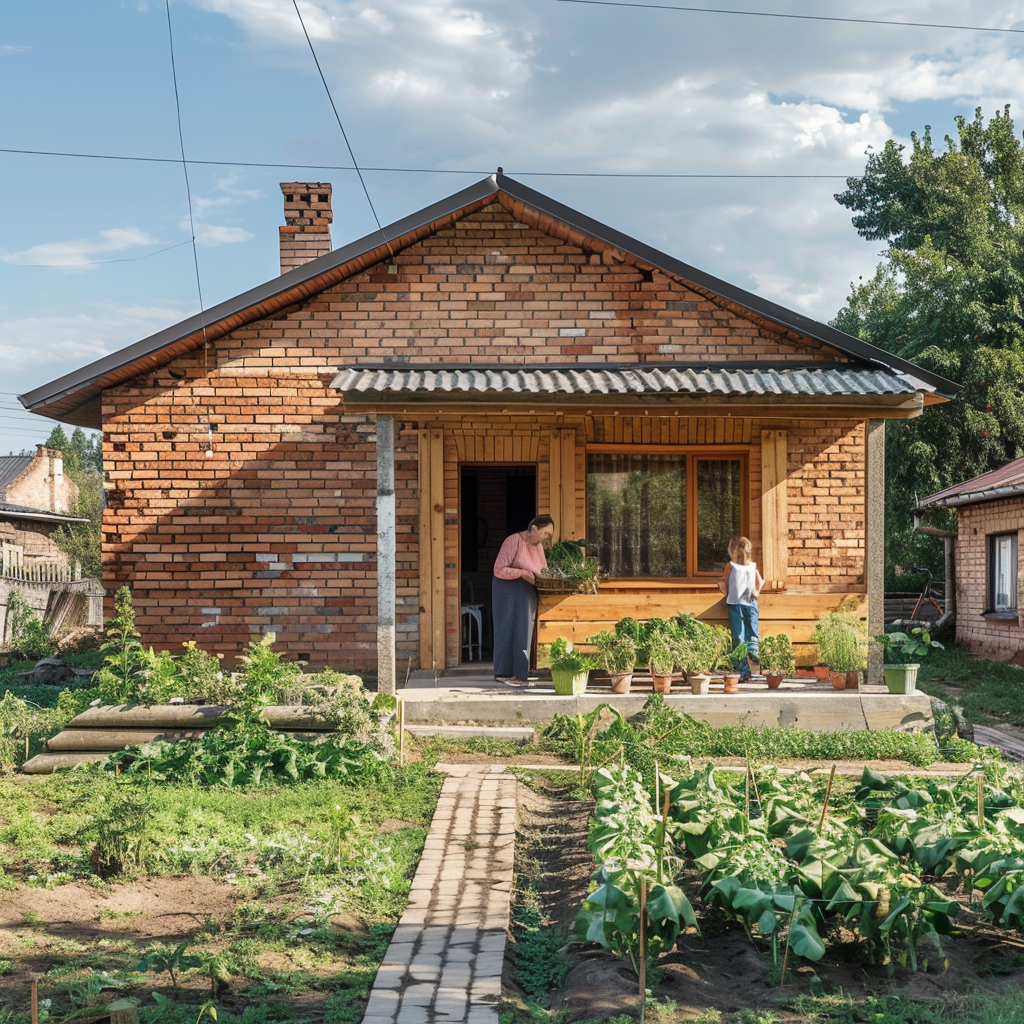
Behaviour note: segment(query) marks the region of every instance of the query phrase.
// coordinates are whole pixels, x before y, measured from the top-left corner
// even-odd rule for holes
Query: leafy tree
[[[88,519],[88,523],[65,524],[55,531],[54,537],[61,550],[67,554],[72,563],[78,562],[85,577],[97,577],[101,576],[101,529],[103,504],[101,435],[97,434],[88,435],[77,426],[69,439],[59,423],[53,429],[46,442],[46,447],[60,450],[63,454],[65,472],[78,488],[78,497],[66,511],[70,514]]]
[[[979,107],[973,120],[956,118],[956,137],[946,136],[944,150],[936,150],[928,126],[921,137],[912,132],[910,153],[891,139],[879,153],[869,153],[864,177],[847,179],[847,190],[835,198],[854,213],[853,224],[864,239],[885,241],[883,260],[871,280],[854,285],[845,308],[838,315],[833,325],[963,385],[960,395],[914,420],[886,424],[886,553],[889,572],[914,564],[941,566],[941,544],[911,533],[914,500],[992,469],[1024,454],[1024,154],[1008,106],[985,124]]]

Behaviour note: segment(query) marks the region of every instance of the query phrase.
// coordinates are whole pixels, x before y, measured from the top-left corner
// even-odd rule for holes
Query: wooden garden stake
[[[749,831],[750,813],[750,770],[749,759],[746,760],[745,781],[745,810]]]
[[[25,745],[25,761],[29,760],[30,740],[29,735],[26,733],[24,747]]]
[[[656,759],[654,763],[655,777],[655,799],[654,804],[655,808],[659,807],[661,802],[660,799],[660,772],[658,762]]]
[[[794,900],[794,907],[791,913],[787,927],[786,939],[782,969],[780,979],[780,987],[784,986],[786,974],[788,966],[788,960],[790,949],[790,930],[797,911],[797,905]]]
[[[828,780],[824,802],[818,824],[819,830],[823,827],[826,818],[836,771],[836,764],[833,763]]]
[[[404,717],[405,719],[404,705],[404,701],[402,697],[397,697],[399,739],[399,754],[400,766],[404,766],[404,754],[405,734]]]
[[[976,776],[977,812],[977,826],[979,831],[983,830],[985,825],[984,804],[984,775],[980,773]]]
[[[647,941],[646,914],[646,881],[641,880],[639,894],[639,905],[640,909],[639,922],[639,1013],[640,1024],[644,1024],[645,1020],[646,992],[646,973]]]
[[[31,983],[30,1010],[31,1024],[38,1024],[38,983],[35,977],[33,977]]]

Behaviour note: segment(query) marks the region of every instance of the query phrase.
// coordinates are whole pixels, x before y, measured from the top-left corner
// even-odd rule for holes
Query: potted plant
[[[546,592],[581,593],[597,593],[602,568],[596,558],[586,555],[586,540],[565,539],[553,544],[546,554],[547,566],[535,577],[535,584],[538,590]]]
[[[647,650],[654,692],[668,694],[671,690],[672,676],[678,660],[678,654],[677,643],[669,631],[657,631],[652,634],[647,643]]]
[[[909,694],[915,692],[917,673],[920,666],[920,659],[927,655],[933,648],[943,649],[942,643],[932,640],[928,631],[922,627],[916,627],[907,632],[894,632],[880,635],[875,638],[884,648],[884,661],[883,670],[887,687],[892,694]]]
[[[795,652],[790,638],[785,634],[778,634],[773,636],[767,636],[761,639],[759,651],[761,667],[766,676],[767,684],[770,689],[778,689],[785,675],[791,675],[796,671]]]
[[[629,692],[637,657],[637,641],[627,634],[621,635],[607,631],[602,631],[589,639],[588,643],[593,644],[597,649],[598,655],[611,679],[611,688],[613,693],[622,694]]]
[[[720,663],[724,669],[723,692],[728,693],[737,693],[739,689],[740,672],[739,667],[741,661],[748,655],[748,645],[744,642],[725,652]]]
[[[569,696],[578,696],[583,694],[586,690],[592,659],[577,649],[572,642],[560,637],[551,643],[549,651],[549,663],[556,695]]]
[[[816,625],[814,637],[818,650],[819,661],[830,666],[829,678],[834,689],[857,688],[859,671],[864,667],[866,652],[866,640],[860,622],[851,615],[841,612],[833,612],[823,616]]]

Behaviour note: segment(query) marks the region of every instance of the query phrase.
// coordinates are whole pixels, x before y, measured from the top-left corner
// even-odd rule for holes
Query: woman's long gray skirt
[[[536,588],[524,579],[506,580],[494,577],[492,583],[492,604],[494,651],[494,676],[512,676],[524,682],[528,679],[533,632],[538,606],[538,597]]]

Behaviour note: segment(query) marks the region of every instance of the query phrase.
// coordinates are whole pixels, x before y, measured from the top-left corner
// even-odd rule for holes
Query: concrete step
[[[433,724],[412,725],[407,724],[406,731],[412,735],[424,737],[442,737],[463,739],[473,737],[486,737],[524,743],[533,743],[537,740],[534,728],[520,727]]]

